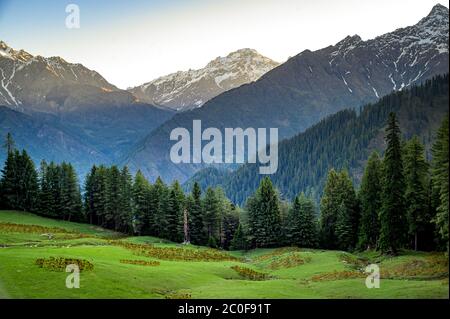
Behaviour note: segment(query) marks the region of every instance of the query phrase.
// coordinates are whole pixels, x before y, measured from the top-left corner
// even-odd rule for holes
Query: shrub
[[[220,261],[235,261],[239,259],[224,252],[214,249],[195,249],[171,247],[158,247],[148,244],[136,244],[123,241],[110,241],[111,244],[120,246],[133,251],[135,254],[159,259],[177,261],[205,261],[209,262]]]
[[[96,237],[92,235],[83,234],[71,231],[63,228],[55,227],[48,227],[36,225],[31,225],[8,223],[0,222],[0,231],[5,233],[9,232],[14,233],[35,233],[45,235],[50,239],[52,239],[54,234],[64,234],[64,239],[74,239],[81,238]]]
[[[120,263],[129,264],[137,265],[148,266],[159,266],[160,264],[161,263],[157,261],[153,261],[137,260],[120,260]]]
[[[191,299],[191,295],[190,293],[176,292],[172,292],[170,293],[169,293],[164,296],[166,300],[167,299]]]
[[[20,224],[8,223],[0,222],[0,229],[2,232],[6,232],[29,233],[69,233],[71,232],[67,230],[62,228],[56,227],[48,227],[36,225],[28,225]]]
[[[269,275],[265,273],[259,272],[252,269],[235,265],[231,267],[231,268],[244,278],[255,281],[260,281],[269,279]]]
[[[78,266],[80,271],[86,271],[93,270],[94,266],[92,263],[86,260],[73,258],[57,257],[51,257],[47,258],[40,258],[36,259],[35,264],[42,268],[54,271],[64,271],[68,265],[75,264]]]
[[[282,248],[278,248],[269,253],[259,256],[254,258],[254,261],[259,262],[268,260],[282,255],[288,253],[292,252],[296,252],[300,251],[300,249],[296,247],[284,247]]]
[[[315,275],[310,279],[313,281],[330,281],[346,279],[363,278],[364,278],[368,275],[364,273],[356,271],[332,271],[334,272],[329,272],[316,275]]]
[[[390,267],[380,267],[381,273],[381,278],[392,279],[425,279],[448,278],[449,270],[449,260],[442,254],[434,254],[421,259],[415,259]]]
[[[367,260],[363,258],[359,258],[348,253],[342,253],[338,255],[339,260],[344,263],[353,268],[359,269],[363,269],[364,268],[368,265],[368,261]]]
[[[304,257],[297,253],[293,253],[286,256],[283,256],[274,260],[270,263],[268,267],[271,269],[290,268],[296,267],[297,266],[302,265],[311,261],[311,257],[308,256]]]

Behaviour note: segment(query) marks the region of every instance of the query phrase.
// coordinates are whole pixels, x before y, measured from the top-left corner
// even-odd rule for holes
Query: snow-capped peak
[[[207,101],[223,92],[247,83],[255,81],[279,64],[270,59],[259,54],[256,50],[245,48],[230,53],[224,57],[218,57],[208,63],[204,68],[196,70],[181,71],[158,78],[143,85],[130,89],[130,91],[140,100],[170,108],[175,110],[182,111],[194,108],[200,107]]]
[[[17,51],[8,46],[4,41],[0,41],[0,56],[8,58],[14,60],[24,62],[26,62],[32,58],[33,58],[33,56],[27,52],[23,50],[21,50]]]
[[[38,55],[34,56],[23,50],[15,50],[9,46],[4,41],[0,41],[0,105],[7,105],[19,110],[25,105],[45,105],[48,91],[55,87],[66,85],[75,85],[79,84],[88,85],[116,92],[117,88],[110,84],[96,72],[88,69],[80,64],[72,64],[57,56],[53,57],[45,57]],[[39,82],[39,93],[29,90],[23,89],[34,85]]]

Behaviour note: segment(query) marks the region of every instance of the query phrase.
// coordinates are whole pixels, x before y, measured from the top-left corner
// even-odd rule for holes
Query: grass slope
[[[0,211],[0,298],[242,298],[449,298],[448,259],[443,254],[431,253],[404,252],[401,256],[393,258],[384,257],[372,252],[358,256],[337,251],[312,250],[293,248],[271,249],[258,249],[247,252],[222,252],[195,246],[186,247],[153,237],[123,237],[117,233],[89,225],[53,220],[22,212]],[[81,289],[69,289],[65,288],[66,273],[38,267],[35,263],[37,258],[60,257],[84,259],[94,264],[94,270],[81,272]],[[174,249],[186,249],[193,254],[218,254],[220,261],[195,261],[174,260],[164,254]],[[376,262],[380,267],[382,276],[380,289],[368,289],[365,285],[365,275],[362,270],[368,262]],[[134,260],[157,261],[160,265],[150,266],[122,263],[121,260]],[[266,280],[249,280],[246,276],[250,269],[267,276]],[[230,268],[234,266],[244,267],[244,274]],[[152,255],[152,247],[161,255]]]

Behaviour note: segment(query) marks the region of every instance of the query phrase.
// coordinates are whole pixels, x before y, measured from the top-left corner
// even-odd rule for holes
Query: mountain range
[[[140,100],[149,103],[157,105],[177,111],[184,111],[200,107],[212,98],[226,91],[257,80],[263,75],[280,64],[262,55],[255,50],[251,49],[242,49],[231,53],[224,57],[218,57],[207,64],[204,68],[196,70],[182,71],[160,77],[152,81],[128,90]]]
[[[80,173],[84,173],[94,163],[112,163],[133,144],[172,116],[173,112],[140,102],[129,92],[119,89],[105,80],[100,74],[81,65],[70,63],[59,57],[50,57],[34,56],[23,50],[14,50],[1,40],[0,45],[0,105],[6,106],[0,109],[0,133],[3,137],[10,131],[18,142],[18,146],[28,148],[33,159],[37,162],[44,158],[48,160],[60,161],[64,160],[73,162]],[[3,151],[0,158],[4,157]]]
[[[414,25],[396,30],[370,40],[364,41],[357,35],[347,37],[336,44],[316,51],[306,50],[265,74],[258,80],[223,93],[207,102],[200,108],[177,114],[140,141],[129,154],[124,157],[121,163],[129,165],[133,170],[139,169],[148,177],[153,179],[159,176],[168,181],[175,179],[185,181],[196,172],[206,166],[201,164],[173,164],[169,157],[169,150],[173,143],[168,139],[173,128],[182,127],[192,131],[193,120],[202,120],[202,127],[214,127],[222,130],[227,127],[234,128],[279,127],[279,138],[288,138],[304,131],[325,117],[344,109],[360,107],[365,104],[374,102],[393,91],[400,91],[415,84],[419,84],[435,75],[448,73],[449,68],[448,61],[449,10],[441,5],[436,5],[427,16]]]
[[[448,8],[437,4],[431,12],[416,24],[364,41],[358,35],[349,36],[335,44],[316,51],[305,50],[280,65],[250,49],[243,49],[213,60],[203,69],[174,73],[129,90],[121,90],[110,83],[97,72],[79,64],[68,62],[60,57],[35,56],[23,50],[15,50],[0,40],[0,134],[12,133],[19,148],[26,147],[36,163],[42,159],[73,162],[80,175],[84,175],[93,163],[128,165],[132,171],[140,170],[153,181],[158,175],[168,182],[174,179],[184,182],[207,165],[201,164],[173,164],[169,157],[169,149],[175,143],[168,138],[173,128],[182,127],[191,131],[193,120],[202,120],[202,127],[228,128],[260,128],[278,127],[280,139],[286,139],[303,132],[326,117],[341,110],[357,108],[368,103],[373,103],[393,91],[403,91],[436,75],[448,73],[448,39],[449,31]]]
[[[278,64],[250,49],[243,49],[215,59],[202,69],[176,73],[153,81],[135,90],[128,91],[119,89],[107,81],[98,73],[85,67],[81,64],[70,63],[60,57],[49,57],[35,56],[23,50],[15,50],[0,40],[0,107],[1,135],[11,132],[20,147],[28,148],[33,159],[37,162],[44,158],[48,160],[72,162],[82,175],[95,163],[112,164],[129,151],[135,143],[172,116],[174,112],[200,106],[210,98],[230,89],[255,80]],[[175,104],[167,104],[163,100],[172,97]],[[157,89],[153,96],[149,96],[155,85]],[[156,102],[157,106],[146,102]],[[0,160],[5,156],[1,153]]]

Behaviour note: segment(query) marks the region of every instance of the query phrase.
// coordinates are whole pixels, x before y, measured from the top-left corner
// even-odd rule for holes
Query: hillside
[[[422,82],[438,74],[448,73],[448,9],[441,5],[436,5],[429,14],[414,25],[396,30],[364,42],[358,35],[345,38],[334,45],[315,51],[306,50],[264,75],[257,81],[226,92],[207,102],[202,108],[176,115],[138,143],[133,150],[121,162],[130,165],[133,170],[141,169],[148,178],[154,179],[161,175],[166,182],[175,179],[184,182],[205,165],[181,164],[176,165],[170,162],[169,151],[172,144],[169,139],[170,133],[174,128],[182,127],[192,131],[192,120],[201,119],[203,127],[226,128],[263,128],[278,127],[280,139],[291,137],[305,130],[325,117],[344,109],[359,107],[394,91],[401,90]]]
[[[8,132],[13,135],[18,146],[27,149],[37,164],[43,159],[60,162],[63,161],[71,161],[76,167],[80,169],[80,173],[85,173],[82,168],[87,167],[92,163],[99,162],[108,163],[109,159],[100,151],[94,146],[88,143],[75,134],[71,134],[64,125],[53,125],[47,124],[36,119],[29,115],[15,111],[5,106],[0,106],[0,134],[2,141]],[[6,153],[2,150],[0,153],[0,161],[4,161],[6,157]]]
[[[279,144],[279,167],[277,173],[271,175],[271,179],[278,188],[284,198],[291,199],[303,191],[319,200],[329,168],[347,168],[355,182],[359,183],[365,161],[372,150],[377,150],[382,153],[385,147],[384,138],[384,128],[389,112],[397,112],[401,129],[405,138],[409,138],[414,134],[420,136],[421,140],[429,147],[433,140],[433,135],[442,120],[449,113],[448,74],[433,79],[420,86],[387,95],[374,104],[369,104],[362,109],[360,114],[352,110],[345,110],[328,117],[304,132]],[[254,192],[263,177],[259,173],[257,164],[247,164],[232,172],[217,171],[213,168],[199,172],[195,175],[184,185],[189,190],[195,180],[202,186],[219,185],[223,187],[228,197],[237,204],[243,204],[248,196]]]
[[[226,252],[194,246],[187,247],[150,237],[128,237],[93,226],[52,220],[23,212],[0,211],[0,298],[231,298],[434,298],[448,298],[448,262],[443,254],[437,253],[402,252],[400,256],[393,258],[379,255],[371,252],[358,256],[343,252],[294,248],[260,249],[249,251]],[[55,261],[65,262],[68,258],[87,267],[80,274],[81,281],[79,289],[67,289],[65,285],[67,274]],[[364,267],[368,262],[378,262],[382,271],[381,289],[366,289]]]

